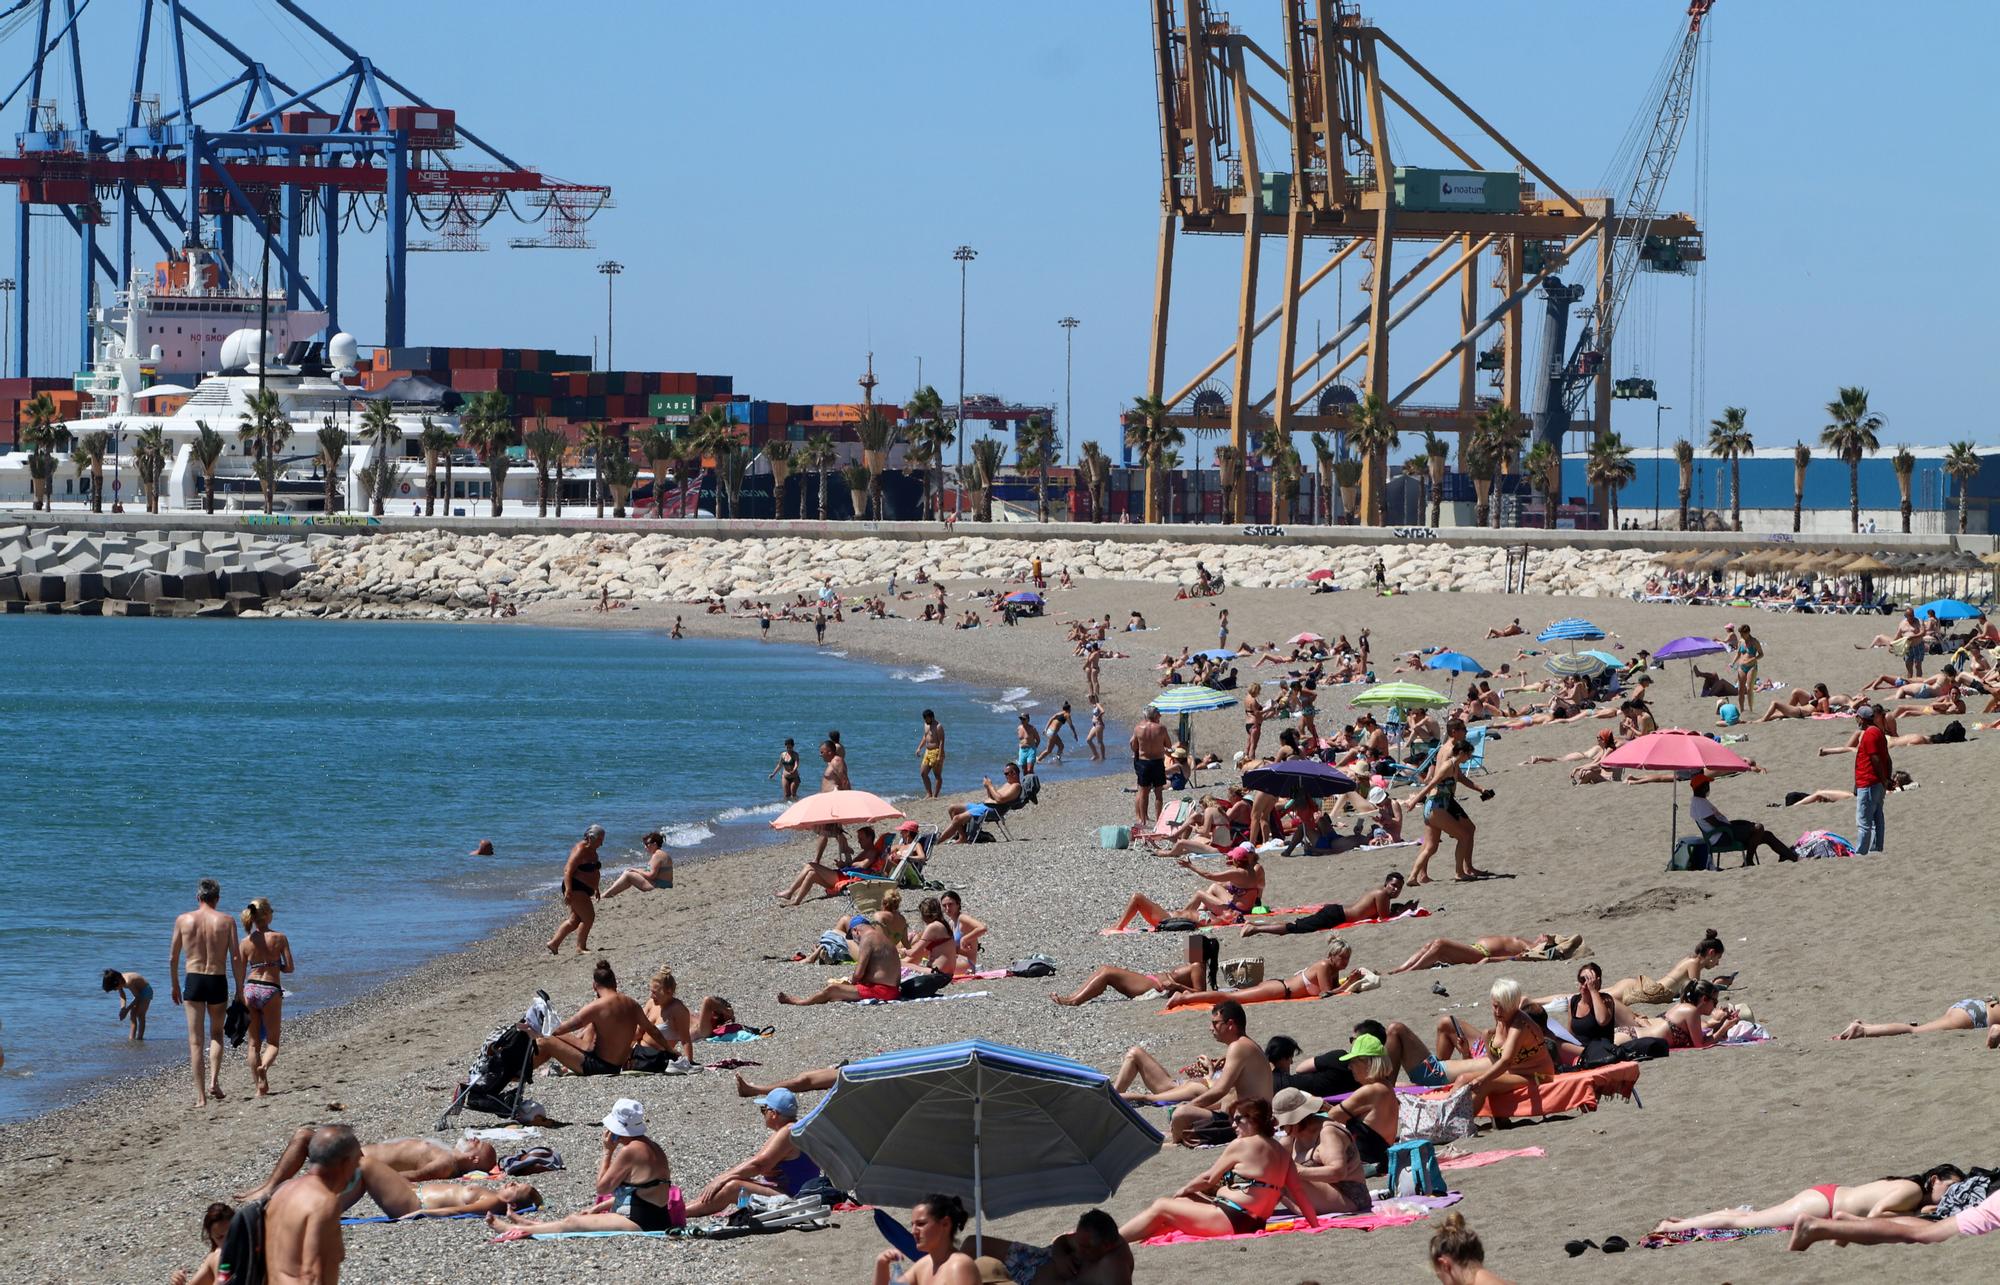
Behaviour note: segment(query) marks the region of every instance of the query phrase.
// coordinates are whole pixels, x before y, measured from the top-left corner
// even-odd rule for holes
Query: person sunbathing
[[[1949,685],[1943,681],[1956,678],[1957,672],[1955,665],[1943,665],[1937,678],[1931,679],[1882,674],[1861,687],[1854,700],[1885,701],[1899,699],[1927,699],[1938,695],[1943,687]]]
[[[1483,936],[1470,944],[1442,938],[1429,941],[1401,965],[1391,970],[1391,974],[1453,965],[1503,962],[1525,958],[1552,959],[1568,959],[1584,942],[1580,936],[1564,938],[1544,934],[1532,939],[1510,935]]]
[[[649,860],[646,867],[628,867],[600,893],[600,899],[608,899],[626,890],[650,891],[673,888],[674,867],[671,852],[665,848],[662,834],[656,830],[643,835],[641,841]]]
[[[1019,1285],[1132,1285],[1134,1269],[1132,1253],[1111,1216],[1100,1209],[1090,1209],[1079,1217],[1074,1231],[1060,1236],[1047,1247],[987,1235],[962,1241],[959,1249],[966,1254],[982,1251],[977,1264],[983,1274],[981,1280],[1006,1280]]]
[[[1792,807],[1815,804],[1850,801],[1856,797],[1855,791],[1835,788],[1824,788],[1810,792],[1790,792],[1782,803],[1766,804],[1770,807]],[[1912,790],[1918,787],[1909,772],[1899,769],[1893,772],[1887,788],[1894,791]]]
[[[1714,699],[1739,695],[1739,685],[1733,681],[1704,670],[1697,666],[1691,666],[1692,676],[1698,681],[1697,696],[1702,699]]]
[[[1142,918],[1155,930],[1164,919],[1177,916],[1203,919],[1216,925],[1240,922],[1262,899],[1266,875],[1254,850],[1246,844],[1232,849],[1226,855],[1227,867],[1219,871],[1205,870],[1184,856],[1175,863],[1191,874],[1210,881],[1193,895],[1188,904],[1176,912],[1171,912],[1144,894],[1134,894],[1113,929],[1121,932],[1136,918]]]
[[[1112,1090],[1135,1102],[1178,1103],[1169,1124],[1169,1138],[1179,1146],[1222,1144],[1234,1135],[1230,1112],[1251,1101],[1268,1101],[1274,1090],[1272,1067],[1262,1048],[1247,1036],[1247,1017],[1242,1004],[1226,999],[1213,1007],[1209,1022],[1211,1037],[1225,1048],[1221,1059],[1204,1058],[1187,1068],[1187,1079],[1178,1079],[1144,1045],[1129,1048],[1111,1082]],[[1142,1091],[1130,1091],[1135,1079]]]
[[[1871,707],[1873,714],[1873,724],[1881,729],[1886,737],[1892,739],[1899,736],[1899,728],[1896,717],[1896,711],[1886,707]],[[1858,745],[1863,727],[1858,727],[1840,745],[1820,747],[1817,752],[1820,757],[1855,753]]]
[[[1959,1030],[1987,1030],[1987,1048],[2000,1048],[2000,997],[1989,996],[1983,999],[1966,998],[1955,1002],[1939,1017],[1923,1023],[1866,1023],[1859,1020],[1852,1022],[1833,1038],[1847,1040],[1923,1034]]]
[[[688,1217],[701,1217],[721,1213],[737,1204],[740,1196],[797,1196],[810,1185],[827,1186],[818,1164],[801,1152],[793,1133],[800,1106],[794,1093],[781,1087],[755,1099],[770,1135],[750,1158],[716,1176],[685,1208]]]
[[[436,1180],[413,1184],[391,1171],[383,1170],[371,1175],[365,1162],[361,1168],[364,1188],[386,1215],[396,1220],[430,1217],[454,1217],[468,1214],[511,1215],[519,1210],[539,1208],[543,1198],[535,1187],[526,1183],[508,1183],[496,1188],[455,1180]]]
[[[602,1122],[604,1134],[595,1183],[596,1201],[589,1210],[556,1220],[536,1221],[513,1215],[486,1218],[498,1241],[513,1241],[539,1234],[590,1232],[663,1232],[675,1224],[667,1203],[672,1187],[670,1163],[663,1147],[648,1134],[644,1108],[637,1100],[625,1098],[617,1100]]]
[[[498,1164],[497,1153],[489,1142],[467,1138],[450,1147],[426,1139],[400,1138],[362,1146],[362,1164],[379,1166],[413,1181],[453,1178],[468,1174],[489,1172]],[[303,1169],[316,1125],[308,1124],[295,1129],[264,1184],[235,1195],[239,1203],[264,1199]],[[350,1206],[360,1193],[356,1187],[342,1208]]]
[[[1297,1087],[1280,1088],[1272,1100],[1274,1119],[1285,1129],[1294,1164],[1311,1199],[1311,1212],[1321,1215],[1367,1213],[1372,1207],[1372,1197],[1366,1182],[1364,1163],[1354,1140],[1346,1129],[1328,1127],[1327,1105],[1322,1098]]]
[[[951,976],[973,971],[976,966],[974,961],[960,953],[959,943],[937,897],[927,897],[919,906],[920,919],[924,926],[901,957],[904,964],[931,968]]]
[[[1154,1201],[1119,1229],[1124,1240],[1135,1243],[1172,1230],[1195,1236],[1241,1235],[1261,1230],[1283,1196],[1291,1201],[1308,1227],[1318,1227],[1312,1194],[1301,1179],[1289,1150],[1275,1140],[1275,1122],[1268,1099],[1240,1100],[1228,1115],[1235,1135],[1212,1166],[1171,1195]]]
[[[795,997],[782,992],[777,995],[778,1003],[795,1006],[866,1000],[896,1000],[900,995],[901,960],[878,924],[868,920],[852,927],[857,966],[850,981],[830,981],[818,991],[806,997]]]
[[[995,810],[1017,802],[1022,794],[1021,769],[1013,762],[1003,768],[1003,784],[997,786],[988,778],[982,778],[985,800],[950,805],[950,821],[938,836],[936,842],[961,842],[975,819],[983,819]]]
[[[1875,1217],[1845,1217],[1824,1219],[1802,1214],[1794,1225],[1787,1248],[1802,1252],[1821,1240],[1831,1240],[1838,1244],[1909,1244],[1940,1243],[1962,1236],[1982,1236],[2000,1229],[2000,1192],[1996,1192],[1943,1220],[1899,1215]]]
[[[1720,1042],[1723,1036],[1742,1016],[1736,1007],[1719,1008],[1719,990],[1711,981],[1692,982],[1682,993],[1681,998],[1657,1018],[1642,1018],[1633,1026],[1618,1028],[1614,1036],[1614,1044],[1625,1045],[1641,1039],[1659,1039],[1665,1041],[1669,1049],[1703,1049]]]
[[[1349,993],[1366,975],[1360,970],[1348,971],[1352,951],[1344,940],[1336,936],[1329,939],[1326,957],[1285,978],[1270,979],[1232,990],[1193,990],[1175,994],[1168,1000],[1168,1008],[1212,1006],[1225,998],[1242,1004],[1320,997]]]
[[[1446,1060],[1442,1064],[1445,1075],[1454,1085],[1470,1087],[1475,1108],[1494,1092],[1504,1092],[1551,1082],[1555,1067],[1544,1030],[1525,1007],[1522,985],[1514,979],[1503,978],[1496,981],[1488,992],[1495,1025],[1485,1036],[1485,1056]]]
[[[1205,979],[1213,981],[1219,946],[1214,938],[1201,934],[1189,934],[1186,943],[1187,963],[1156,973],[1145,973],[1113,965],[1103,965],[1096,969],[1080,988],[1070,994],[1052,993],[1050,998],[1059,1005],[1074,1006],[1089,1002],[1110,989],[1131,1000],[1157,991],[1170,994],[1201,987]]]
[[[1949,1185],[1965,1177],[1956,1165],[1940,1165],[1917,1176],[1885,1178],[1853,1185],[1829,1183],[1811,1186],[1776,1204],[1759,1209],[1725,1208],[1690,1217],[1662,1219],[1652,1230],[1656,1234],[1705,1230],[1760,1230],[1792,1227],[1805,1216],[1871,1217],[1914,1212],[1934,1203]]]
[[[667,1036],[667,1040],[657,1042],[643,1031],[630,1057],[631,1069],[644,1072],[661,1072],[676,1060],[692,1063],[694,1041],[708,1038],[718,1027],[734,1021],[733,1009],[727,1001],[714,995],[702,998],[698,1021],[692,1017],[688,1008],[677,996],[677,981],[671,969],[662,966],[649,981],[649,1002],[642,1008],[648,1020]]]
[[[1557,756],[1545,755],[1532,755],[1521,763],[1521,767],[1561,762],[1578,762],[1586,764],[1594,764],[1617,746],[1616,733],[1610,730],[1601,730],[1596,733],[1594,744],[1588,750],[1576,751]]]
[[[648,1017],[641,1005],[619,992],[614,971],[608,961],[599,959],[593,969],[593,986],[596,997],[548,1036],[535,1035],[534,1066],[538,1068],[552,1059],[575,1075],[618,1075],[627,1065],[639,1034],[643,1032],[659,1047],[667,1047],[671,1041]],[[569,1038],[589,1027],[593,1041],[588,1048]]]
[[[1493,639],[1523,635],[1525,631],[1520,622],[1519,618],[1514,618],[1509,624],[1499,627],[1489,628],[1484,635],[1486,639]]]
[[[1671,1004],[1689,984],[1701,979],[1704,972],[1714,970],[1724,957],[1725,945],[1712,927],[1693,950],[1656,982],[1643,974],[1633,978],[1622,979],[1605,988],[1604,993],[1616,1002],[1627,1004]],[[1735,975],[1731,974],[1726,978],[1717,978],[1718,985],[1733,982]]]
[[[1351,923],[1390,919],[1403,912],[1416,908],[1415,902],[1399,905],[1393,900],[1404,889],[1405,881],[1400,872],[1390,871],[1381,884],[1349,902],[1329,902],[1305,915],[1285,920],[1263,916],[1246,921],[1240,931],[1240,936],[1265,935],[1290,935],[1328,930]]]
[[[827,897],[834,896],[847,878],[840,867],[826,866],[819,859],[824,850],[823,843],[814,858],[805,863],[791,885],[782,893],[777,894],[780,904],[787,907],[795,907],[804,903],[815,889]],[[856,832],[857,849],[842,856],[843,866],[873,872],[881,863],[886,847],[886,837],[878,835],[874,827],[863,825]]]
[[[1816,683],[1810,693],[1803,689],[1795,689],[1783,700],[1772,703],[1755,722],[1766,723],[1790,719],[1802,719],[1847,711],[1851,702],[1843,700],[1837,710],[1825,683]]]

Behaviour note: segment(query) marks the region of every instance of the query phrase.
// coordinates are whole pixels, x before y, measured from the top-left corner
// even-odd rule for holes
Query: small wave
[[[835,658],[847,658],[849,654],[846,650],[827,650],[822,652],[823,655]]]
[[[714,831],[703,823],[693,822],[662,827],[661,832],[665,846],[672,848],[683,848],[696,846],[714,837]]]
[[[893,679],[921,683],[937,681],[945,678],[945,671],[937,665],[931,665],[919,671],[895,670],[889,675]]]
[[[781,801],[762,805],[727,808],[716,814],[713,820],[717,822],[731,822],[756,817],[774,815],[782,812],[787,805]]]
[[[1030,689],[1026,687],[1016,687],[1007,689],[1001,693],[998,702],[987,703],[987,708],[997,714],[1003,714],[1017,712],[1037,706],[1040,702],[1027,698]]]

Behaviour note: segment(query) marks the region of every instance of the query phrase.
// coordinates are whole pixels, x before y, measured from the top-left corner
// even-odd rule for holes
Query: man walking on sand
[[[340,1197],[359,1171],[362,1149],[353,1131],[344,1124],[317,1129],[308,1148],[308,1171],[281,1186],[266,1203],[263,1219],[264,1279],[271,1285],[337,1285],[345,1252],[340,1220]],[[232,1279],[242,1279],[247,1264],[217,1264]]]
[[[205,1106],[208,1096],[224,1097],[220,1081],[223,1049],[223,1026],[231,994],[241,994],[245,967],[237,948],[237,920],[217,908],[220,894],[219,883],[206,877],[198,884],[198,907],[176,917],[171,941],[169,969],[172,1003],[185,1007],[191,1068],[194,1076],[197,1106]],[[186,955],[186,975],[182,977],[181,960]],[[234,992],[228,974],[234,972]]]
[[[1884,795],[1892,776],[1892,763],[1884,730],[1876,723],[1874,707],[1865,704],[1856,707],[1855,716],[1860,729],[1856,747],[1854,787],[1856,804],[1857,854],[1883,851],[1885,834]]]
[[[1163,806],[1163,793],[1166,782],[1165,760],[1170,741],[1169,734],[1160,721],[1159,710],[1149,707],[1144,717],[1136,726],[1129,743],[1132,753],[1137,789],[1135,804],[1135,815],[1139,827],[1144,827],[1149,821],[1148,800],[1150,796],[1154,810]]]
[[[940,798],[942,791],[944,754],[945,750],[945,731],[932,709],[924,709],[922,713],[923,726],[917,751],[920,762],[920,776],[925,798]]]

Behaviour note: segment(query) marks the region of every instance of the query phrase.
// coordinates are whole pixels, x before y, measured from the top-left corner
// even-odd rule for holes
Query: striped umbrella
[[[1587,656],[1593,656],[1603,661],[1608,669],[1622,668],[1626,663],[1624,659],[1614,654],[1595,649],[1587,649],[1577,654]]]
[[[1178,714],[1178,739],[1192,752],[1191,717],[1193,713],[1230,707],[1239,703],[1234,695],[1197,684],[1184,684],[1163,689],[1149,704],[1163,714]]]
[[[1356,706],[1392,706],[1400,708],[1420,706],[1441,707],[1451,703],[1448,697],[1429,688],[1407,682],[1393,682],[1376,686],[1352,698],[1351,703]]]
[[[1562,641],[1595,640],[1606,637],[1605,631],[1589,621],[1579,618],[1570,618],[1553,623],[1542,631],[1537,637],[1540,642]]]
[[[1552,655],[1544,661],[1544,667],[1553,674],[1566,677],[1580,675],[1592,678],[1609,668],[1597,655],[1586,653]]]

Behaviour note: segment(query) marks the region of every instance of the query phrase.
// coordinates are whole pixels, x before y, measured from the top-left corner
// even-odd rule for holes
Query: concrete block
[[[123,601],[113,600],[106,604],[108,614],[117,616],[136,617],[147,617],[153,615],[151,603],[141,601]]]
[[[171,597],[160,597],[150,603],[151,614],[156,617],[187,617],[195,614],[195,605],[186,599]]]
[[[0,602],[0,613],[13,615],[24,614],[29,610],[30,604],[20,600],[6,600]]]
[[[123,600],[130,599],[143,574],[151,574],[129,569],[103,573],[103,583],[106,595],[113,599]]]
[[[201,552],[187,549],[184,545],[169,549],[160,569],[173,574],[182,575],[207,570],[205,557]]]
[[[66,590],[64,579],[60,575],[39,574],[23,577],[22,583],[26,601],[40,604],[53,603],[59,604],[63,601]]]
[[[182,597],[192,600],[216,599],[222,596],[223,589],[214,574],[203,570],[196,570],[180,577]]]
[[[68,604],[64,609],[73,614],[89,616],[101,616],[104,612],[106,601],[100,598]]]
[[[226,597],[239,594],[262,597],[261,586],[257,575],[254,571],[240,570],[231,570],[221,579]]]
[[[58,559],[55,550],[45,545],[26,548],[16,561],[16,568],[23,573],[32,572],[38,573],[48,571],[57,565]]]
[[[0,575],[0,602],[25,601],[21,582],[21,578],[17,575]]]
[[[166,560],[171,550],[171,546],[163,542],[153,541],[145,541],[136,544],[133,549],[133,556],[147,562],[156,570],[164,569]]]
[[[104,575],[95,571],[73,571],[64,573],[63,580],[65,588],[63,600],[72,603],[81,603],[100,600],[107,596]]]

